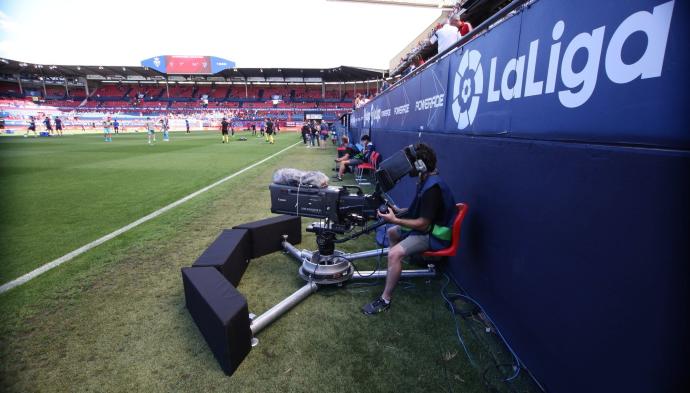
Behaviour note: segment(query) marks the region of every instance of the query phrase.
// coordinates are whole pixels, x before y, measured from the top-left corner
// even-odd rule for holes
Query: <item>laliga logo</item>
[[[452,100],[452,109],[453,115],[458,124],[458,129],[464,129],[473,122],[477,112],[481,95],[483,91],[483,70],[480,63],[481,55],[477,50],[471,50],[463,55],[454,80]]]
[[[501,73],[498,56],[489,59],[490,64],[486,100],[487,104],[545,95],[554,95],[564,108],[576,108],[585,104],[594,93],[597,85],[603,82],[598,75],[602,68],[611,83],[622,85],[633,81],[661,77],[662,70],[675,0],[671,0],[653,8],[652,12],[640,11],[631,14],[614,29],[603,26],[575,35],[567,45],[561,42],[566,26],[565,21],[559,20],[553,26],[547,62],[538,63],[539,56],[550,39],[537,39],[530,42],[527,53],[508,59]],[[480,63],[481,55],[478,50],[470,50],[463,55],[454,78],[452,112],[460,130],[472,124],[476,116],[483,89],[483,71]],[[642,54],[638,54],[636,59],[623,59],[623,47],[633,35],[639,37],[638,31],[646,35],[646,45]],[[577,52],[585,54],[585,64],[574,65]],[[608,36],[608,45],[604,42]]]

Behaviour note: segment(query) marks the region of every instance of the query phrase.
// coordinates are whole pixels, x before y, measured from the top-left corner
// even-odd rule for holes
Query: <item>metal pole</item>
[[[377,249],[364,251],[355,253],[351,253],[343,255],[343,257],[349,260],[355,260],[381,256],[387,256],[389,252],[389,248],[385,248],[383,249]]]
[[[310,260],[312,256],[312,253],[308,251],[304,250],[299,250],[290,243],[286,241],[283,241],[282,243],[284,250],[301,262],[305,259],[309,259]]]
[[[22,86],[20,74],[17,74],[16,77],[18,84],[20,93],[23,97],[23,86]]]
[[[263,329],[310,295],[315,292],[318,288],[317,284],[310,282],[308,283],[261,315],[255,318],[251,323],[250,328],[253,335],[258,334]]]
[[[428,278],[433,277],[437,274],[435,268],[433,265],[427,269],[403,270],[401,273],[401,278],[413,278],[426,277]],[[378,270],[376,271],[361,271],[357,272],[352,276],[351,280],[357,280],[380,279],[384,278],[388,275],[386,270]]]

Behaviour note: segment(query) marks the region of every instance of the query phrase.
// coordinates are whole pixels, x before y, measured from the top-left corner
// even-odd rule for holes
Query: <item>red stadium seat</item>
[[[452,226],[452,236],[451,245],[447,248],[435,251],[429,251],[422,253],[423,257],[446,257],[455,256],[459,247],[460,242],[461,226],[469,207],[464,203],[457,203],[456,206],[458,211]]]
[[[355,181],[359,184],[370,184],[366,182],[363,176],[365,170],[369,170],[372,174],[377,168],[378,162],[380,155],[378,152],[375,151],[371,153],[370,162],[360,164],[356,167],[355,172],[356,170]]]

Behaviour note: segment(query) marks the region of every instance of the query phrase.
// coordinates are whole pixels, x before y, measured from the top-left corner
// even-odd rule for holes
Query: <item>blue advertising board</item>
[[[352,126],[416,131],[547,139],[690,148],[690,115],[685,108],[690,99],[690,78],[686,69],[688,31],[686,3],[672,0],[638,0],[621,2],[541,0],[451,53],[416,76],[385,92],[354,113]]]
[[[425,142],[435,149],[439,171],[457,200],[470,205],[463,226],[459,252],[445,264],[455,281],[483,306],[525,365],[549,392],[623,392],[688,391],[687,350],[690,346],[687,279],[690,249],[690,131],[688,50],[690,3],[674,0],[537,0],[415,75],[386,91],[352,114],[350,124],[353,136],[367,131],[383,156],[388,157],[410,143]],[[413,181],[407,178],[390,192],[400,206],[406,206],[414,194]]]

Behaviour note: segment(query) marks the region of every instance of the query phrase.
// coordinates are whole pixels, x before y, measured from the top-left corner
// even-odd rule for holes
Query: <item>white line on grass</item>
[[[60,265],[121,234],[139,225],[157,217],[167,211],[243,173],[269,160],[302,142],[297,142],[253,164],[188,195],[125,226],[77,249],[32,271],[0,286],[0,294],[25,283],[42,274]]]

